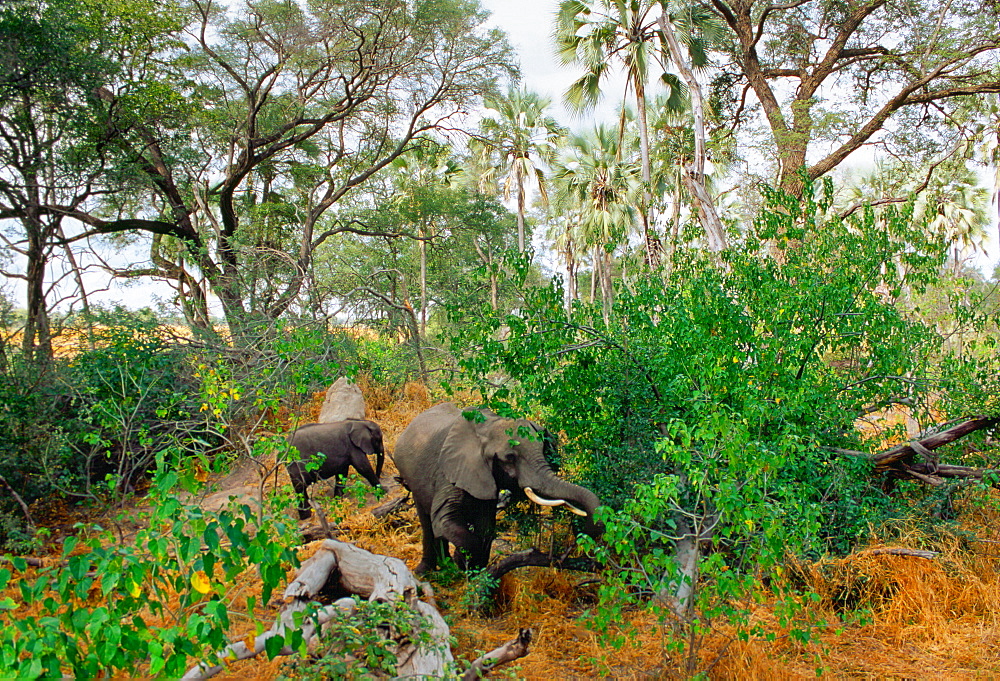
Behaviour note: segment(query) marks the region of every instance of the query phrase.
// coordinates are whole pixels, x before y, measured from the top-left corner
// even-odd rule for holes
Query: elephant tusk
[[[552,507],[566,505],[570,511],[578,515],[587,516],[586,512],[579,509],[563,499],[557,499],[553,500],[545,499],[539,496],[529,487],[525,487],[524,491],[527,497],[533,502],[541,506]]]
[[[566,502],[560,499],[552,500],[544,499],[536,494],[530,487],[525,487],[524,492],[529,499],[535,503],[542,506],[553,507],[565,504]]]

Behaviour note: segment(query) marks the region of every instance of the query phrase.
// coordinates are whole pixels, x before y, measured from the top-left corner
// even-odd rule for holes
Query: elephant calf
[[[349,419],[328,423],[320,423],[303,426],[294,431],[289,438],[289,443],[299,451],[300,459],[287,464],[288,473],[296,492],[300,497],[298,512],[300,520],[312,516],[307,489],[314,482],[336,476],[334,487],[335,497],[341,493],[340,478],[348,475],[350,465],[374,487],[381,488],[380,477],[384,462],[384,451],[382,431],[378,424],[365,419]],[[308,471],[307,466],[318,453],[324,456],[319,467]],[[376,454],[376,467],[374,471],[367,457]]]
[[[566,506],[568,510],[585,517],[584,530],[593,536],[599,536],[603,529],[592,516],[600,501],[589,489],[558,479],[544,458],[545,432],[531,421],[502,418],[486,409],[470,413],[471,421],[455,404],[443,403],[419,414],[399,437],[393,458],[405,484],[412,492],[423,535],[423,559],[415,571],[419,574],[435,568],[440,557],[447,555],[449,542],[456,547],[455,558],[460,567],[483,568],[488,564],[494,535],[499,492],[504,489],[526,496],[536,503],[549,506]]]

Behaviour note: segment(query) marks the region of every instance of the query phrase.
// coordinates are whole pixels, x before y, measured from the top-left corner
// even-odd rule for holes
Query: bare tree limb
[[[499,666],[511,662],[528,654],[528,649],[532,640],[531,629],[521,628],[517,637],[474,661],[470,667],[462,676],[462,681],[474,681],[485,677],[490,671]]]
[[[989,428],[1000,424],[1000,418],[994,417],[981,416],[959,423],[945,430],[920,439],[918,443],[922,448],[933,450],[950,443],[970,433]],[[886,468],[899,461],[910,459],[919,452],[910,443],[896,446],[873,456],[873,460],[878,468]]]

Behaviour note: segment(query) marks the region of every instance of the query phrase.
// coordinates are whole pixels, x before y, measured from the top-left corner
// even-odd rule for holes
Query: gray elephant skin
[[[342,421],[306,425],[295,430],[289,438],[289,443],[297,449],[301,459],[286,464],[295,491],[300,497],[298,512],[300,520],[312,516],[307,487],[314,482],[336,476],[334,487],[335,497],[341,493],[340,478],[348,475],[350,465],[374,487],[381,488],[380,478],[384,462],[384,448],[381,427],[372,421],[361,419],[347,419]],[[307,465],[318,454],[324,457],[318,469],[307,470]],[[376,454],[376,467],[373,471],[368,457]]]
[[[416,570],[418,574],[435,569],[439,559],[447,555],[449,543],[456,547],[454,559],[461,568],[483,568],[488,564],[495,528],[499,492],[506,489],[547,506],[566,505],[571,511],[585,517],[584,531],[596,538],[603,529],[594,522],[593,514],[600,501],[589,489],[558,479],[544,457],[545,433],[538,425],[528,420],[503,418],[488,410],[465,410],[475,418],[471,419],[452,403],[443,403],[430,408],[416,417],[399,437],[393,457],[404,483],[412,492],[422,531],[423,557]]]

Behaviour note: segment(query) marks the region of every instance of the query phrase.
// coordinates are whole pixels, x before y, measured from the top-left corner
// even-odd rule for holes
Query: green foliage
[[[0,475],[27,505],[52,493],[54,485],[74,485],[79,478],[79,470],[65,463],[75,459],[66,428],[72,424],[63,421],[63,412],[67,405],[55,382],[57,367],[51,366],[42,369],[19,354],[7,358],[6,371],[0,371],[0,430],[5,434],[0,440]],[[27,548],[32,535],[29,520],[23,517],[22,510],[11,495],[4,494],[0,496],[0,546]],[[57,480],[52,481],[45,474],[51,470]]]
[[[292,321],[263,326],[259,332],[252,334],[252,348],[241,353],[236,363],[228,347],[209,347],[197,362],[202,381],[204,402],[229,420],[240,420],[261,409],[275,410],[297,404],[317,390],[325,389],[344,368],[346,354],[340,337],[327,329],[325,324]]]
[[[417,362],[410,347],[399,342],[390,336],[380,335],[374,338],[363,336],[353,336],[344,331],[340,336],[346,365],[351,369],[350,374],[366,373],[376,383],[382,385],[401,385],[415,375],[417,370]]]
[[[192,453],[216,444],[213,425],[198,415],[195,381],[181,346],[168,340],[158,322],[147,312],[134,313],[119,309],[96,314],[91,347],[85,345],[70,359],[56,359],[42,367],[21,355],[14,355],[0,375],[0,422],[8,435],[0,446],[0,473],[28,506],[41,498],[58,496],[104,502],[118,500],[152,465],[155,452],[170,445]],[[0,545],[30,535],[30,522],[11,498],[0,501],[0,512],[9,518],[0,534]]]
[[[169,340],[164,329],[148,310],[136,312],[119,308],[96,314],[93,320],[92,348],[82,349],[69,363],[68,386],[81,427],[76,447],[81,456],[82,472],[92,479],[113,475],[113,486],[133,481],[153,460],[153,452],[180,438],[206,437],[204,425],[195,418],[194,380],[181,346]]]
[[[703,536],[695,595],[698,617],[686,621],[684,639],[689,647],[713,613],[740,620],[732,600],[748,591],[751,576],[777,571],[787,552],[810,555],[846,550],[874,522],[905,510],[882,492],[865,460],[836,454],[836,449],[861,449],[854,423],[869,408],[906,396],[928,411],[939,387],[959,377],[974,384],[978,377],[967,362],[947,350],[935,330],[905,314],[893,303],[905,291],[916,293],[935,281],[945,254],[912,219],[911,207],[894,208],[876,216],[872,211],[846,221],[824,217],[830,204],[829,186],[820,186],[800,200],[776,192],[769,195],[770,205],[738,248],[723,254],[721,263],[694,251],[678,254],[668,279],[649,275],[620,288],[607,323],[596,307],[576,301],[568,315],[559,282],[527,291],[523,307],[515,313],[476,319],[454,312],[464,323],[452,346],[494,405],[534,414],[563,435],[565,466],[616,510],[605,515],[610,539],[598,552],[613,567],[608,582],[627,592],[671,598],[691,576],[676,563],[676,549],[685,538]],[[996,410],[984,389],[977,407]]]
[[[20,578],[18,594],[0,602],[0,667],[18,678],[92,678],[116,674],[134,675],[143,664],[150,676],[180,677],[191,663],[190,658],[202,659],[225,646],[229,624],[230,586],[243,571],[253,568],[262,578],[264,603],[284,577],[286,568],[298,564],[295,552],[288,548],[294,529],[281,516],[259,515],[246,505],[212,513],[178,501],[176,494],[179,480],[164,456],[159,456],[159,472],[151,488],[149,510],[138,519],[143,529],[126,540],[98,527],[87,528],[84,539],[69,537],[64,542],[61,562]],[[0,568],[0,589],[13,577],[10,570]],[[24,559],[14,558],[9,560],[14,569],[25,574]]]
[[[458,605],[459,609],[471,613],[487,613],[495,604],[495,595],[500,581],[492,576],[484,569],[468,576],[464,591]]]
[[[393,343],[372,340],[370,353],[359,356],[354,344],[316,324],[285,324],[260,339],[253,351],[234,356],[230,347],[190,343],[177,337],[148,312],[117,309],[98,312],[92,320],[93,330],[69,359],[57,359],[41,368],[14,354],[0,375],[0,424],[8,435],[0,444],[0,474],[27,505],[46,497],[85,500],[98,505],[118,503],[138,485],[153,465],[156,452],[172,451],[177,469],[213,468],[218,453],[242,444],[241,433],[252,423],[293,405],[326,386],[344,370],[381,369],[386,375],[397,370]],[[14,498],[3,494],[0,498],[0,544],[25,546],[33,533],[32,522]]]
[[[296,658],[284,665],[280,679],[365,679],[384,676],[395,676],[398,661],[396,653],[397,640],[407,640],[415,646],[427,646],[433,642],[422,618],[402,600],[386,603],[362,600],[355,595],[353,607],[345,608],[326,625],[317,647],[311,654]]]
[[[406,237],[425,237],[426,291],[430,333],[445,323],[444,315],[435,314],[447,304],[478,308],[492,304],[494,289],[498,307],[508,309],[516,304],[519,283],[507,276],[502,263],[504,252],[516,246],[515,218],[496,198],[431,180],[416,186],[414,177],[395,177],[375,206],[357,206],[355,217],[369,231],[401,236],[345,235],[336,242],[329,242],[317,253],[317,284],[323,295],[336,297],[355,321],[377,330],[412,337],[421,302],[421,242]]]

